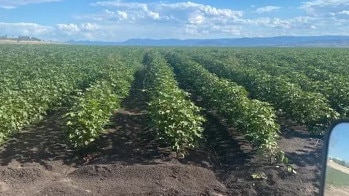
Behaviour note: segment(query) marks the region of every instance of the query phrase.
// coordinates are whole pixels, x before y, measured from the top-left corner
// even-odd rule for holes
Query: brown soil
[[[263,161],[240,136],[234,135],[235,140],[228,132],[232,130],[212,114],[208,114],[208,121],[205,127],[205,136],[197,149],[189,149],[186,158],[179,158],[165,145],[155,139],[155,131],[149,127],[145,107],[145,99],[142,89],[141,73],[138,74],[130,95],[122,104],[123,108],[118,110],[107,127],[107,131],[93,145],[89,150],[78,156],[64,144],[61,122],[59,118],[64,110],[51,112],[45,120],[13,136],[0,150],[0,195],[138,195],[285,195],[314,195],[318,191],[320,167],[322,140],[310,137],[305,131],[303,127],[298,127],[288,122],[283,125],[283,134],[280,140],[280,146],[289,158],[292,166],[298,174],[288,172],[286,166],[271,164]],[[253,179],[252,174],[265,173],[264,179]]]

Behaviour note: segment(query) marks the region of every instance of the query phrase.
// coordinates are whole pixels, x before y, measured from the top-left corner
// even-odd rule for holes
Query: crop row
[[[67,135],[68,141],[71,146],[77,149],[83,149],[100,136],[100,134],[104,132],[104,128],[109,122],[115,110],[120,108],[122,102],[126,96],[128,96],[135,73],[140,67],[141,63],[140,61],[143,54],[142,50],[132,49],[125,49],[117,52],[116,54],[110,52],[106,58],[106,62],[100,70],[100,74],[103,76],[94,83],[90,83],[88,88],[84,92],[80,92],[72,101],[73,105],[65,115],[66,124],[65,131]],[[102,66],[97,64],[96,66]]]
[[[239,61],[239,66],[250,67],[265,71],[272,76],[278,76],[292,83],[299,85],[305,91],[322,93],[329,102],[332,108],[339,112],[343,117],[347,117],[349,109],[349,81],[345,75],[345,74],[334,73],[328,69],[321,69],[321,64],[319,67],[315,64],[319,62],[312,63],[307,60],[300,61],[302,60],[285,61],[282,57],[276,58],[270,54],[258,53],[245,53],[247,52],[237,55],[236,60]],[[314,54],[307,52],[308,56],[312,59],[311,55]],[[336,65],[335,61],[329,61]],[[233,54],[231,50],[229,54]],[[340,68],[339,65],[335,68]],[[309,63],[308,66],[304,64]]]
[[[272,76],[263,71],[253,67],[241,66],[238,64],[225,59],[217,60],[199,55],[193,55],[196,61],[201,63],[210,71],[221,77],[228,79],[244,86],[249,92],[252,97],[261,100],[271,103],[276,108],[282,111],[284,115],[302,124],[306,124],[310,128],[309,130],[313,132],[322,133],[332,120],[338,118],[339,114],[332,109],[329,104],[327,99],[321,93],[303,91],[300,86],[289,82],[281,77]]]
[[[205,120],[203,116],[200,113],[200,108],[196,106],[189,99],[188,93],[187,93],[179,88],[174,76],[173,71],[169,66],[164,58],[157,52],[151,51],[145,56],[144,61],[146,65],[146,86],[149,102],[148,110],[152,124],[157,130],[158,137],[168,143],[174,150],[183,152],[186,147],[194,147],[202,136],[202,132],[203,130],[202,125]]]
[[[142,56],[142,50],[132,49],[117,50],[113,48],[66,46],[20,46],[17,48],[11,45],[6,46],[1,46],[9,50],[1,50],[1,57],[5,60],[0,63],[0,67],[3,68],[0,74],[3,83],[0,87],[0,101],[2,104],[0,107],[0,142],[2,142],[10,135],[29,125],[34,123],[43,118],[47,111],[55,110],[55,108],[62,105],[69,110],[65,119],[68,125],[64,129],[68,134],[68,138],[71,144],[76,147],[80,147],[92,141],[98,134],[109,119],[111,110],[117,108],[121,101],[127,94],[137,65],[136,60],[140,66],[140,60]]]
[[[3,58],[13,60],[1,65],[4,69],[2,73],[3,75],[2,80],[7,82],[1,85],[0,102],[1,102],[0,111],[0,143],[4,141],[7,136],[22,129],[22,128],[39,120],[45,115],[47,111],[60,104],[85,81],[92,76],[90,73],[93,68],[87,65],[83,68],[76,66],[72,66],[55,61],[45,64],[42,57],[33,52],[34,48],[22,48],[25,50],[16,50],[16,55],[20,54],[21,61],[16,59],[19,57],[12,54],[8,54]],[[56,48],[45,48],[49,51],[56,51]],[[68,54],[61,50],[61,54]]]
[[[248,93],[243,87],[239,86],[235,83],[229,81],[218,77],[204,69],[200,64],[196,63],[186,56],[182,54],[171,53],[166,56],[168,61],[174,68],[175,72],[178,76],[180,82],[190,86],[196,95],[202,98],[205,107],[211,111],[216,111],[219,116],[227,120],[227,122],[238,130],[247,140],[251,142],[254,147],[269,152],[273,152],[277,147],[277,141],[279,126],[275,120],[276,115],[273,108],[268,103],[255,100],[250,100],[248,97]]]

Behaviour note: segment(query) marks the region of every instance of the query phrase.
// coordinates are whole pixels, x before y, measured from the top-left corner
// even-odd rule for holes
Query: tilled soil
[[[205,126],[204,137],[197,149],[189,149],[186,158],[180,158],[165,145],[155,139],[155,131],[149,126],[146,111],[146,98],[142,89],[141,73],[137,73],[137,79],[132,87],[131,94],[122,104],[123,108],[116,112],[107,128],[106,132],[94,143],[90,149],[82,154],[77,155],[63,143],[63,129],[59,119],[63,111],[55,111],[50,114],[41,122],[13,136],[0,150],[0,195],[9,195],[13,196],[24,195],[216,195],[315,195],[319,188],[322,139],[313,138],[305,132],[303,127],[292,125],[288,123],[282,127],[283,133],[279,142],[281,148],[289,158],[289,162],[296,172],[289,172],[285,165],[271,164],[260,158],[239,135],[230,135],[235,132],[212,114],[207,113],[208,120]],[[262,178],[253,178],[257,173]]]
[[[7,168],[2,168],[0,171],[2,175],[0,179],[2,180],[1,185],[2,195],[178,195],[189,194],[189,195],[212,194],[218,194],[225,191],[224,185],[215,180],[215,176],[213,172],[207,171],[203,168],[184,165],[173,164],[151,165],[137,165],[125,166],[117,164],[109,164],[105,165],[100,164],[84,166],[66,175],[47,171],[39,167]]]

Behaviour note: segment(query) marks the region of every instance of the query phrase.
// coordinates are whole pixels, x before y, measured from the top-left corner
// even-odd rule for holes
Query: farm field
[[[349,115],[349,85],[348,70],[349,50],[326,48],[207,48],[115,47],[60,45],[0,45],[0,195],[55,195],[59,193],[69,195],[291,195],[315,195],[319,187],[323,135],[332,121]]]
[[[336,163],[332,161],[328,163],[328,169],[326,173],[327,178],[326,179],[327,183],[327,187],[325,189],[326,194],[339,195],[348,195],[349,193],[349,170],[348,168]]]

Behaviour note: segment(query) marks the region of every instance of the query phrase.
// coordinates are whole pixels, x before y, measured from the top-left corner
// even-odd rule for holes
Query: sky
[[[286,36],[345,35],[349,35],[349,0],[268,0],[264,1],[258,0],[195,0],[189,1],[167,0],[136,0],[132,1],[122,0],[107,1],[87,0],[0,0],[0,36],[31,36],[46,40],[59,41],[79,40],[100,41],[123,41],[134,38],[141,38],[164,39],[168,38],[185,39],[197,38],[201,39],[255,37]]]
[[[330,136],[328,154],[331,157],[335,158],[349,162],[349,123],[342,123],[337,125],[333,128],[333,129]]]

